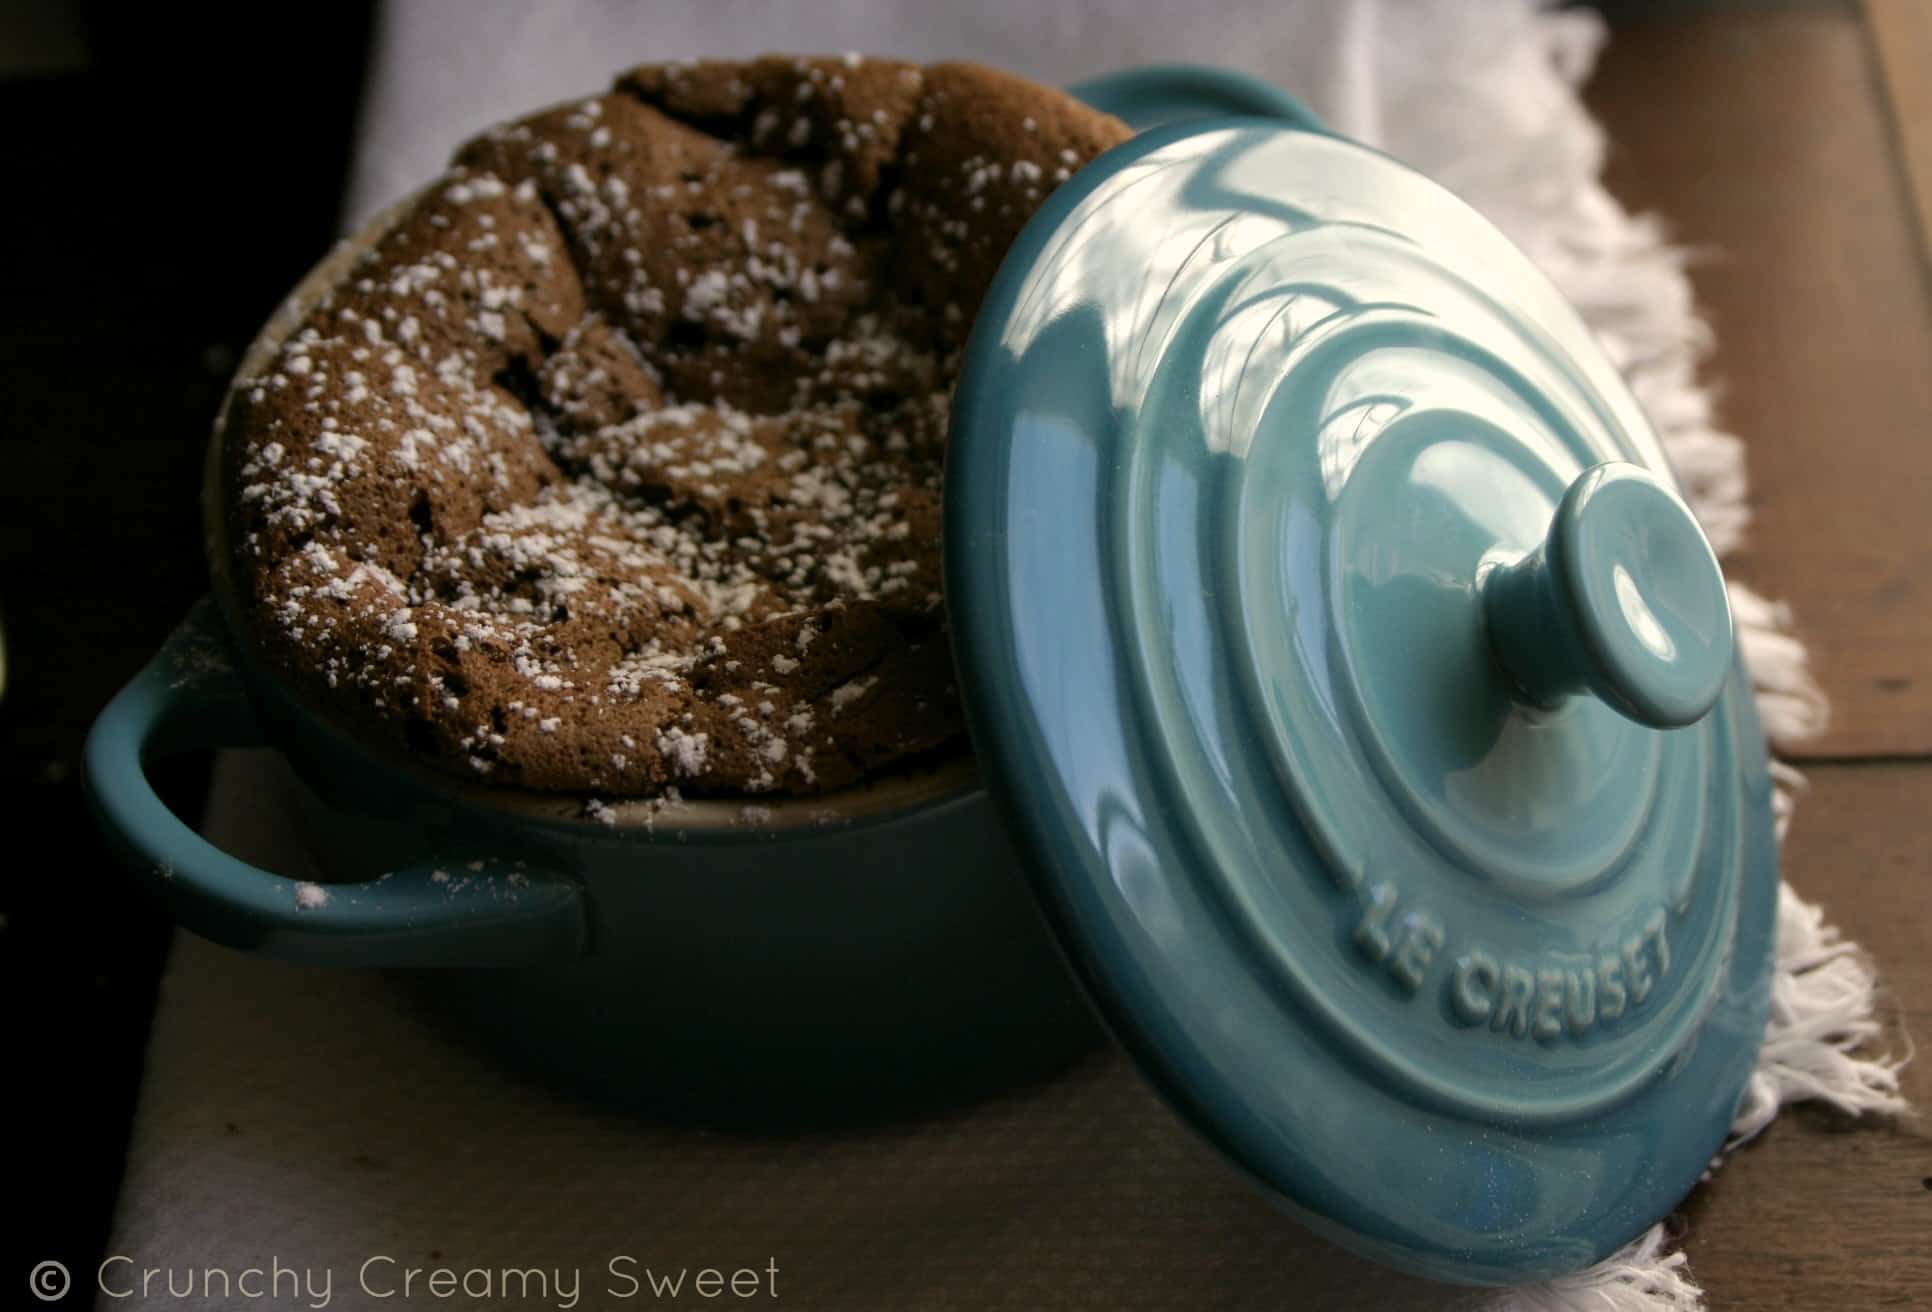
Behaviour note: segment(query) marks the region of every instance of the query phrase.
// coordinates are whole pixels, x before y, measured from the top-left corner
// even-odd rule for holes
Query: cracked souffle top
[[[460,148],[450,171],[412,201],[259,373],[239,381],[224,446],[224,495],[234,576],[249,633],[274,668],[339,720],[400,739],[423,758],[499,784],[613,794],[823,792],[961,739],[940,591],[939,520],[949,401],[961,349],[981,294],[1017,231],[1051,189],[1129,130],[1059,92],[973,65],[916,66],[850,57],[640,67],[611,91],[494,129]]]

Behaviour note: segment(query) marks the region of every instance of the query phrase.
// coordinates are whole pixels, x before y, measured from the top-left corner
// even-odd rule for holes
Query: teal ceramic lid
[[[1328,1236],[1371,1257],[1438,1279],[1509,1283],[1556,1274],[1600,1258],[1673,1208],[1722,1144],[1764,1028],[1777,875],[1766,759],[1714,555],[1681,500],[1650,425],[1571,307],[1500,233],[1441,187],[1373,150],[1277,120],[1224,118],[1160,126],[1105,155],[1054,194],[1008,258],[979,315],[956,408],[946,504],[950,610],[976,745],[1070,954],[1125,1045],[1179,1110],[1269,1191]]]

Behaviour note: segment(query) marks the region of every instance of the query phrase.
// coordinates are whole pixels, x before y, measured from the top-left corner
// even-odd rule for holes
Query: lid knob
[[[1713,552],[1688,508],[1676,495],[1637,465],[1612,461],[1587,470],[1570,486],[1558,506],[1544,541],[1522,559],[1491,568],[1479,584],[1492,649],[1525,702],[1548,707],[1586,689],[1635,722],[1661,728],[1683,726],[1701,719],[1720,695],[1731,665],[1733,633],[1725,586]]]

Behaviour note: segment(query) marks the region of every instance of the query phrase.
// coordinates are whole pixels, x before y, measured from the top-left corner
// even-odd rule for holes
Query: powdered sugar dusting
[[[689,791],[809,792],[842,785],[877,763],[932,748],[960,734],[944,649],[936,535],[950,391],[977,286],[1068,150],[1083,160],[1125,131],[1037,88],[1007,156],[982,143],[937,173],[916,168],[971,99],[911,67],[851,57],[640,69],[618,91],[531,117],[479,137],[243,389],[229,481],[237,557],[254,586],[256,624],[281,660],[362,719],[403,728],[411,746],[477,777],[616,796]],[[685,112],[707,121],[742,114],[745,140],[727,143],[673,120]]]

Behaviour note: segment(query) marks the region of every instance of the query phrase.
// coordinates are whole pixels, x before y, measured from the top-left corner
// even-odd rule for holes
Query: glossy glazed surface
[[[1437,186],[1371,150],[1255,119],[1161,127],[1109,153],[1060,191],[1023,235],[980,315],[955,416],[947,505],[948,589],[977,747],[1095,994],[1154,1079],[1236,1161],[1350,1247],[1421,1273],[1461,1281],[1516,1281],[1575,1268],[1610,1250],[1672,1207],[1721,1141],[1763,1031],[1776,868],[1764,747],[1732,650],[1720,576],[1690,516],[1659,481],[1610,461],[1667,468],[1645,420],[1572,311],[1499,233]]]
[[[1092,107],[1117,116],[1139,132],[1174,123],[1219,116],[1262,117],[1312,131],[1326,131],[1322,124],[1300,101],[1273,84],[1228,69],[1190,64],[1159,64],[1122,69],[1083,81],[1068,88],[1069,92]]]
[[[1553,711],[1572,695],[1587,691],[1636,722],[1669,729],[1694,723],[1708,711],[1724,687],[1733,656],[1733,635],[1724,583],[1713,552],[1687,507],[1658,480],[1628,462],[1609,462],[1588,471],[1572,484],[1557,507],[1544,542],[1514,561],[1501,561],[1479,580],[1485,622],[1499,662],[1525,701]]]

